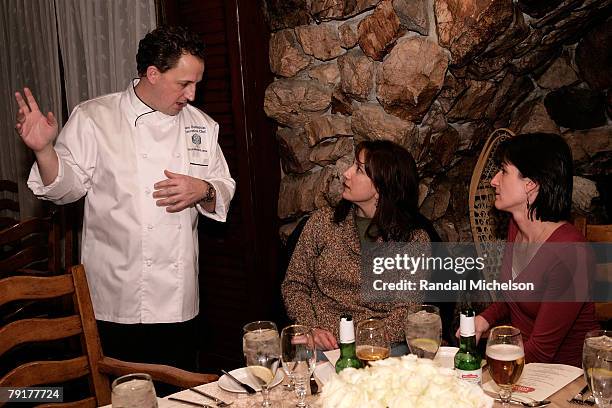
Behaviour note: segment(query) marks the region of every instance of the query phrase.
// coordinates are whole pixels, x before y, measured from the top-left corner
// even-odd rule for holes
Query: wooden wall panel
[[[200,34],[207,45],[204,79],[198,89],[195,104],[220,124],[219,140],[232,175],[237,180],[237,190],[226,224],[216,223],[200,217],[200,272],[202,357],[201,362],[202,370],[243,366],[241,344],[241,325],[253,320],[274,319],[278,311],[274,309],[279,295],[277,288],[279,242],[278,237],[278,221],[276,216],[280,170],[273,125],[263,111],[264,90],[273,78],[268,66],[268,44],[269,36],[259,0],[166,0],[162,3],[166,23],[183,25]]]

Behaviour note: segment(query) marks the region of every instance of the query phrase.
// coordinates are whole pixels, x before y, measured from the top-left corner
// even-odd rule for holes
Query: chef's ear
[[[159,81],[160,76],[161,78],[161,73],[158,68],[152,65],[147,68],[146,75],[147,80],[152,84],[154,84]]]

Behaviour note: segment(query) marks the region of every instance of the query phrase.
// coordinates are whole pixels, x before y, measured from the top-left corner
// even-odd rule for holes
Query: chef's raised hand
[[[43,115],[40,110],[36,101],[29,88],[24,88],[25,101],[19,92],[15,92],[15,98],[18,105],[18,110],[16,116],[16,123],[15,128],[25,144],[37,154],[45,151],[50,152],[54,144],[52,144],[58,133],[58,124],[56,119],[52,112]]]
[[[161,206],[166,207],[166,211],[172,213],[179,212],[187,208],[192,206],[203,198],[208,188],[208,182],[191,176],[171,172],[167,170],[164,170],[167,179],[154,184],[153,198],[158,199],[156,202],[157,206]]]

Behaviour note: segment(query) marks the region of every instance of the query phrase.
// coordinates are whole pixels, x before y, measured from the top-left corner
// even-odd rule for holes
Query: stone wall
[[[266,0],[266,10],[272,34],[269,46],[270,66],[277,78],[265,92],[265,112],[279,124],[276,136],[280,148],[283,177],[281,181],[278,214],[286,223],[280,235],[289,233],[299,217],[325,205],[335,205],[342,191],[342,173],[353,161],[353,145],[364,139],[390,139],[407,147],[417,161],[422,178],[420,203],[423,214],[434,221],[443,238],[453,241],[472,241],[467,210],[469,180],[482,144],[494,128],[507,127],[518,133],[544,131],[562,134],[572,148],[576,165],[574,204],[577,210],[601,220],[606,217],[602,198],[609,197],[612,150],[612,41],[612,0],[392,0]]]

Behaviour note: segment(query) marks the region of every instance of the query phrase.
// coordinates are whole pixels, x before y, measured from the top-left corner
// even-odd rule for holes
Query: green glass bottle
[[[458,378],[463,380],[480,386],[482,383],[482,370],[481,365],[482,357],[477,348],[474,319],[475,319],[475,313],[473,309],[468,306],[460,313],[460,340],[459,349],[454,358],[454,365]]]
[[[336,372],[339,373],[344,369],[349,367],[358,368],[363,368],[363,363],[357,358],[355,338],[354,323],[351,315],[343,314],[340,321],[339,335],[340,339],[340,356],[335,365]]]

